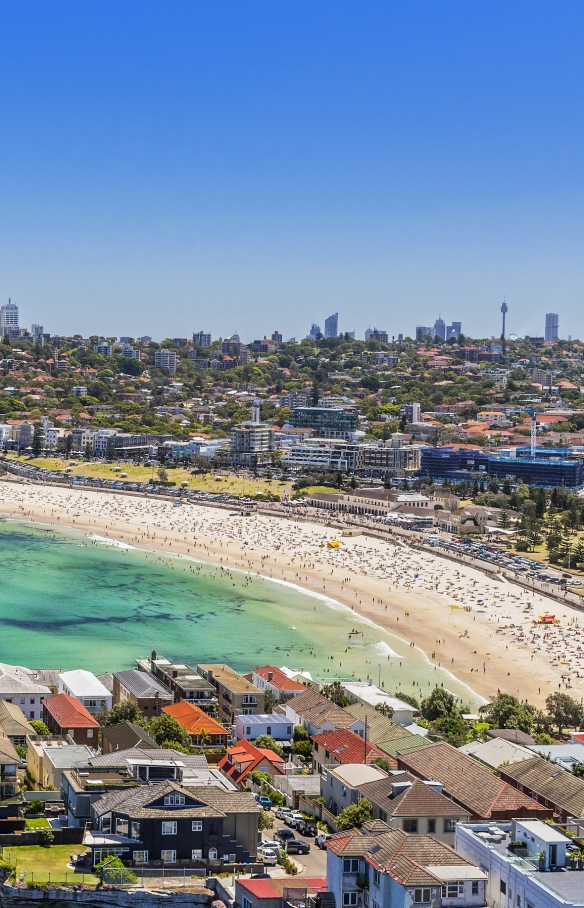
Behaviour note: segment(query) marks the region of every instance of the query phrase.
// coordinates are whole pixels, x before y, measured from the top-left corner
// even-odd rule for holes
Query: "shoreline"
[[[573,610],[526,591],[505,580],[494,581],[476,569],[448,562],[439,556],[363,536],[343,538],[340,550],[326,548],[327,537],[337,536],[321,524],[297,523],[286,517],[234,517],[227,511],[189,503],[177,508],[173,503],[154,499],[134,499],[94,490],[72,490],[9,481],[1,484],[0,512],[20,520],[57,528],[80,530],[157,554],[182,556],[202,563],[264,576],[349,609],[359,618],[421,651],[430,666],[438,664],[460,683],[486,700],[501,690],[541,706],[547,694],[559,688],[561,671],[544,658],[541,643],[530,648],[513,640],[513,659],[509,659],[509,635],[476,605],[488,596],[507,613],[525,612],[526,601],[532,602],[536,615],[550,609],[561,618],[564,631],[569,620],[577,622]],[[573,696],[584,694],[584,671],[581,678],[573,678],[569,688]],[[548,638],[554,629],[543,631]]]

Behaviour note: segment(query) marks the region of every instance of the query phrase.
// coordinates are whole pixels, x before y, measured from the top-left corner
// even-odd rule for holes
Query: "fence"
[[[204,866],[196,868],[192,867],[176,868],[167,867],[157,868],[135,866],[131,868],[104,867],[102,872],[103,876],[103,882],[108,885],[147,888],[167,888],[206,887],[207,871]],[[221,874],[232,874],[233,878],[243,874],[262,873],[263,865],[222,865]]]

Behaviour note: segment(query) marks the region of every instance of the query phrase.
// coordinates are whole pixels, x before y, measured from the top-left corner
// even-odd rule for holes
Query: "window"
[[[246,733],[247,735],[251,735],[251,727],[247,726],[246,727]]]
[[[217,849],[215,848],[210,848],[209,851],[209,860],[217,860],[218,854]]]
[[[135,864],[144,864],[148,863],[148,851],[133,851],[133,859]]]
[[[201,861],[203,856],[202,849],[193,849],[191,859],[194,861]]]
[[[177,835],[177,821],[162,821],[162,835]]]
[[[252,908],[252,903],[248,898],[244,897],[242,897],[241,902],[242,908]]]
[[[185,804],[185,797],[183,794],[175,793],[173,794],[165,795],[164,800],[164,806],[176,806]]]
[[[374,885],[378,887],[380,886],[381,876],[381,874],[379,870],[374,868],[373,873],[373,877]]]
[[[358,892],[343,892],[343,906],[353,906],[353,908],[358,904]]]
[[[35,716],[35,712],[36,711],[32,710],[30,711],[29,712],[29,719],[34,720]]]
[[[431,900],[431,891],[428,887],[423,889],[414,889],[414,903],[417,904],[429,903]]]
[[[456,820],[452,819],[444,819],[444,833],[451,833],[455,832]]]
[[[20,704],[23,705],[25,704],[25,698],[26,697],[22,696],[20,698]]]
[[[418,823],[417,819],[408,818],[410,819],[404,819],[403,824],[403,831],[410,833],[418,833]]]
[[[116,818],[116,835],[122,835],[127,836],[128,832],[129,820],[122,818]]]
[[[346,858],[343,862],[343,873],[347,874],[352,873],[359,873],[359,859],[351,858]]]
[[[479,895],[479,882],[477,881],[472,881],[472,895]],[[520,907],[520,898],[518,895],[518,904]]]
[[[229,856],[229,862],[231,863],[235,863],[236,857],[237,856],[233,853],[230,853]]]
[[[266,729],[266,734],[270,736],[271,736],[272,732],[272,730],[271,726],[267,726]]]
[[[165,864],[176,863],[176,850],[162,850],[161,853],[161,859]]]
[[[290,735],[293,733],[292,728],[292,726],[287,726],[287,734]]]
[[[36,698],[34,697],[30,697],[30,705],[35,705],[35,702]]]
[[[500,891],[502,894],[506,894],[507,889],[506,882],[502,880],[500,882]]]
[[[101,828],[102,832],[107,833],[111,833],[111,814],[106,814],[101,817]]]
[[[195,832],[201,832],[203,827],[202,821],[200,820],[196,820],[192,821],[192,831]]]
[[[517,900],[517,908],[521,908],[521,896],[519,895],[518,894],[516,898]]]
[[[434,834],[436,831],[436,820],[434,819],[428,819],[428,834]]]
[[[446,885],[442,887],[442,897],[456,898],[460,895],[464,895],[464,882],[450,882]]]
[[[87,729],[87,738],[89,739],[93,738],[93,735],[94,733],[93,729]]]
[[[131,837],[137,841],[140,837],[140,823],[132,820],[131,827]]]

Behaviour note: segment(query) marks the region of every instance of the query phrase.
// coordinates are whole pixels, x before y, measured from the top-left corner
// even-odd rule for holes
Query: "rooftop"
[[[82,669],[78,669],[62,673],[60,677],[60,682],[73,692],[75,697],[89,697],[106,698],[110,697],[110,693],[104,685],[89,671]]]
[[[85,728],[99,728],[99,723],[77,699],[67,694],[58,694],[50,697],[42,701],[44,708],[52,717],[60,728],[64,729]]]
[[[172,697],[167,688],[151,674],[134,669],[118,672],[114,672],[113,677],[117,679],[121,685],[138,699],[147,698],[152,698],[158,696],[163,700],[170,701]]]
[[[225,664],[201,664],[197,666],[198,670],[207,681],[212,677],[216,681],[235,693],[261,693],[257,687],[229,666]]]
[[[247,724],[252,725],[263,725],[267,724],[272,725],[290,725],[292,721],[285,716],[286,715],[275,713],[270,714],[259,714],[239,715],[234,718],[240,719]]]

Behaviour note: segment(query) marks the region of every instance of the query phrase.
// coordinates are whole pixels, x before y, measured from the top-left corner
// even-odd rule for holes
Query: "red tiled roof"
[[[186,701],[182,701],[163,707],[163,711],[173,718],[191,735],[198,735],[203,731],[214,736],[222,735],[227,736],[227,730],[218,722],[207,714],[197,706]]]
[[[99,724],[96,720],[88,711],[78,699],[66,694],[59,694],[43,700],[43,705],[57,723],[62,729],[75,728],[99,728]]]
[[[248,774],[256,768],[264,759],[268,760],[279,774],[283,774],[284,759],[271,750],[264,748],[258,748],[249,741],[241,740],[233,747],[228,749],[226,754],[218,764],[218,768],[235,783],[242,782]]]
[[[279,690],[291,692],[295,691],[302,692],[306,689],[304,685],[287,677],[281,670],[276,667],[270,665],[266,665],[255,669],[253,672],[265,681],[271,684]],[[271,679],[267,676],[271,673]]]
[[[377,747],[369,742],[365,742],[359,735],[346,729],[337,729],[312,736],[313,742],[328,751],[330,755],[343,764],[360,763],[364,762],[371,764],[375,759],[380,758],[386,759],[386,754]]]

